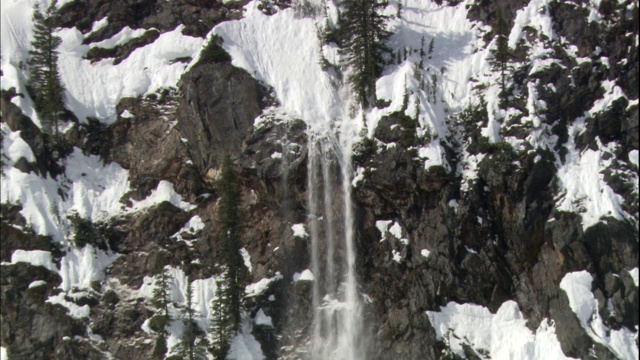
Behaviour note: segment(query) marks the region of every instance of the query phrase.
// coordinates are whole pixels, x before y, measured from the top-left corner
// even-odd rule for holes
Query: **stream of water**
[[[361,336],[362,312],[356,277],[355,260],[353,206],[351,196],[351,144],[348,136],[338,139],[332,135],[314,133],[310,131],[308,135],[308,220],[311,242],[311,269],[315,277],[313,288],[313,297],[314,317],[309,360],[356,360],[365,359]]]

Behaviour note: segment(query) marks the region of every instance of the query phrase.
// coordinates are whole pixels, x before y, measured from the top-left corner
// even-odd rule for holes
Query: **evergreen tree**
[[[160,313],[151,318],[149,327],[158,332],[156,339],[152,356],[153,359],[164,359],[167,349],[165,328],[171,319],[168,307],[170,302],[169,295],[169,288],[172,278],[168,268],[163,268],[156,277],[154,285],[152,303],[160,309]]]
[[[211,304],[211,310],[212,318],[210,331],[212,335],[212,352],[216,360],[224,360],[228,352],[231,340],[236,333],[233,328],[233,320],[230,312],[227,311],[227,306],[228,302],[227,295],[227,287],[224,280],[220,280],[216,282],[216,297]],[[226,270],[221,279],[227,279]]]
[[[241,226],[240,203],[241,199],[238,180],[233,167],[233,163],[228,155],[223,162],[218,187],[220,194],[218,213],[218,231],[217,238],[219,257],[223,266],[223,271],[221,275],[221,280],[217,282],[217,297],[212,303],[213,322],[211,330],[213,337],[213,353],[217,359],[224,359],[228,350],[229,343],[233,336],[240,330],[241,318],[244,300],[245,287],[247,280],[247,271],[240,251],[242,246],[240,234]]]
[[[509,63],[511,56],[509,52],[508,41],[508,26],[502,14],[502,10],[498,8],[496,21],[495,25],[496,47],[495,49],[491,50],[491,56],[490,63],[494,71],[500,71],[501,77],[500,85],[501,89],[500,94],[501,102],[501,106],[503,106],[506,99],[506,78],[507,72],[510,68]]]
[[[184,329],[181,342],[176,346],[184,360],[203,360],[207,359],[206,352],[206,341],[197,338],[202,332],[196,322],[197,311],[193,308],[193,285],[189,282],[189,278],[187,276],[186,302],[185,306],[181,311],[181,313]]]
[[[380,13],[388,5],[387,1],[375,0],[344,0],[345,10],[340,19],[340,23],[344,36],[342,44],[341,54],[345,55],[347,65],[351,67],[352,73],[349,78],[350,82],[358,100],[363,108],[368,108],[375,99],[375,82],[381,73],[385,62],[385,56],[391,52],[385,43],[391,33],[386,28],[387,16]]]
[[[224,259],[226,267],[225,276],[226,284],[226,296],[228,304],[228,310],[232,317],[233,330],[237,332],[240,328],[242,308],[244,297],[244,292],[247,276],[246,268],[240,251],[242,247],[240,235],[241,226],[240,212],[239,208],[241,200],[238,181],[231,159],[227,156],[224,161],[222,166],[221,175],[218,185],[220,190],[219,211],[219,242],[222,246],[221,253]]]
[[[434,38],[432,38],[429,44],[428,52],[429,56],[429,59],[431,59],[431,57],[434,47]]]
[[[169,272],[169,268],[165,267],[159,273],[155,280],[155,287],[153,291],[153,296],[152,301],[155,306],[161,309],[161,314],[164,318],[164,325],[170,321],[170,316],[168,306],[170,302],[169,295],[169,287],[172,280],[172,276]]]
[[[181,309],[181,313],[182,319],[186,322],[195,322],[196,311],[193,307],[193,285],[189,282],[189,278],[187,276],[186,280],[187,286],[185,297],[186,295],[186,301],[185,308]]]
[[[64,110],[63,100],[64,92],[58,69],[58,48],[61,43],[61,38],[55,35],[57,15],[56,0],[53,0],[49,6],[43,14],[37,4],[34,6],[33,19],[34,26],[32,48],[29,52],[30,56],[28,63],[30,67],[30,75],[29,82],[34,98],[35,106],[42,120],[43,127],[46,132],[52,132],[58,138],[58,118]]]

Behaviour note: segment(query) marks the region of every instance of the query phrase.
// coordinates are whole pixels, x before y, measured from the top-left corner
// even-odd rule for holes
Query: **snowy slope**
[[[83,123],[88,115],[108,124],[116,120],[115,105],[124,97],[133,97],[153,92],[161,88],[175,86],[181,75],[189,68],[189,64],[177,62],[171,63],[174,59],[187,56],[195,58],[203,44],[203,39],[182,35],[180,26],[172,31],[164,33],[153,43],[137,49],[126,59],[117,65],[113,65],[113,59],[106,59],[92,64],[89,60],[83,59],[91,46],[82,44],[82,40],[92,33],[84,34],[74,28],[61,30],[56,34],[62,38],[62,44],[59,49],[59,69],[63,84],[66,90],[65,97],[66,107],[73,111]],[[48,0],[9,0],[2,2],[2,89],[16,88],[17,92],[26,94],[25,83],[26,73],[19,68],[26,62],[32,35],[31,17],[34,5],[48,6]],[[111,38],[94,45],[109,48],[123,43],[140,34],[140,30],[134,31],[126,28]],[[22,108],[26,115],[37,121],[29,97],[13,99]],[[94,23],[94,31],[106,25],[107,20],[103,19]],[[58,6],[64,5],[59,1]]]

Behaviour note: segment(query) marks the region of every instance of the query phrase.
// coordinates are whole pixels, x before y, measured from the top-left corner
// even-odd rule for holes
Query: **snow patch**
[[[394,222],[394,223],[389,230],[389,233],[395,237],[395,238],[400,239],[402,238],[402,230],[400,225],[398,222]]]
[[[628,271],[636,287],[638,287],[639,280],[639,276],[638,267],[637,267]]]
[[[6,137],[5,144],[3,144],[3,156],[7,156],[11,164],[15,164],[20,158],[24,158],[30,163],[34,163],[36,159],[31,149],[28,144],[24,141],[20,135],[20,130],[15,132],[9,132]]]
[[[352,186],[355,187],[364,180],[364,175],[365,169],[362,167],[357,166],[356,173],[352,181]]]
[[[195,215],[184,225],[181,231],[183,232],[187,232],[193,235],[197,233],[205,228],[205,224],[202,219],[199,215]]]
[[[381,235],[381,240],[379,241],[384,241],[385,237],[385,235],[387,232],[390,225],[393,221],[389,220],[377,220],[375,225],[378,230],[380,231]]]
[[[312,272],[308,269],[307,269],[300,273],[295,272],[293,276],[293,280],[294,282],[301,281],[314,281],[315,278]]]
[[[305,225],[301,223],[299,223],[291,226],[291,228],[293,231],[293,233],[294,237],[305,238],[309,236],[305,228]]]
[[[514,301],[506,301],[498,310],[496,314],[492,314],[487,308],[473,304],[458,304],[451,301],[439,311],[427,311],[427,315],[436,332],[436,337],[440,340],[447,339],[453,352],[460,356],[465,357],[462,344],[465,343],[477,351],[481,350],[487,351],[491,359],[498,360],[527,359],[536,360],[559,359],[570,359],[563,354],[555,332],[554,322],[544,319],[534,334],[526,326],[526,320]]]
[[[125,119],[130,119],[135,117],[129,110],[125,109],[119,116]]]
[[[283,153],[275,151],[277,152],[272,153],[271,156],[272,159],[280,159],[282,158],[282,154]]]
[[[258,296],[265,292],[271,285],[274,282],[282,279],[284,277],[277,271],[276,275],[270,278],[264,278],[255,283],[248,285],[245,289],[246,297],[253,297]]]
[[[92,28],[88,34],[87,35],[93,34],[93,33],[98,31],[102,29],[107,26],[108,26],[109,22],[108,21],[108,16],[105,16],[105,17],[99,20],[93,22],[92,27]]]
[[[568,145],[569,150],[566,163],[559,167],[557,174],[562,191],[557,201],[557,209],[582,214],[582,222],[584,230],[600,221],[602,216],[609,216],[619,219],[625,219],[627,215],[622,208],[623,198],[617,194],[607,185],[601,172],[611,160],[603,160],[603,152],[588,149],[580,153],[575,150],[572,136]]]
[[[553,30],[553,22],[548,7],[550,0],[533,0],[525,7],[517,12],[513,27],[509,35],[508,44],[509,48],[515,49],[522,36],[522,32],[525,27],[530,26],[537,30],[541,34],[546,36],[550,40],[556,38],[555,33]]]
[[[80,288],[90,288],[92,281],[102,281],[105,277],[104,271],[120,256],[117,254],[105,252],[90,245],[87,245],[83,248],[70,248],[67,253],[61,260],[61,265],[59,273],[62,279],[62,281],[59,287],[65,291],[68,291],[75,287]]]
[[[116,48],[115,47],[126,43],[130,40],[134,38],[142,36],[147,30],[142,28],[138,29],[132,29],[128,26],[125,26],[121,31],[109,38],[96,43],[91,44],[91,47],[98,47],[108,49]]]
[[[486,154],[482,153],[474,154],[469,154],[468,152],[464,152],[463,159],[460,171],[462,176],[461,189],[464,192],[469,191],[474,180],[478,179],[478,167],[479,163],[483,160]]]
[[[39,287],[47,284],[46,281],[41,280],[38,280],[31,282],[28,287],[29,289]]]
[[[586,271],[579,271],[566,274],[560,283],[560,287],[567,295],[571,309],[575,313],[586,332],[594,341],[602,344],[614,353],[618,358],[627,360],[638,359],[639,354],[638,349],[635,343],[635,339],[638,335],[638,331],[634,332],[624,327],[617,330],[610,329],[605,325],[598,312],[598,301],[592,292],[592,285],[593,277]]]
[[[422,249],[420,253],[422,257],[428,258],[431,252],[430,251],[426,249]]]
[[[449,172],[451,169],[446,157],[444,150],[439,141],[431,141],[426,147],[422,147],[418,149],[418,156],[422,159],[424,159],[424,168],[428,170],[431,166],[442,166]]]
[[[104,164],[98,155],[85,156],[80,148],[74,148],[73,153],[65,160],[66,175],[70,183],[68,205],[69,211],[75,211],[80,217],[97,222],[104,221],[115,215],[124,212],[125,206],[119,201],[129,190],[129,182],[128,171],[115,163]]]
[[[634,149],[630,151],[628,156],[631,163],[637,167],[639,166],[639,151]]]
[[[400,253],[396,250],[392,250],[392,260],[398,263],[401,263],[402,259],[402,257]]]
[[[194,239],[192,237],[199,233],[205,227],[205,223],[204,223],[199,215],[195,215],[177,232],[170,237],[173,238],[177,241],[183,241],[192,247]],[[184,238],[182,234],[188,234],[192,240],[188,240]]]
[[[72,317],[78,319],[85,318],[89,317],[90,313],[90,309],[88,305],[79,306],[72,302],[66,300],[65,298],[66,292],[62,292],[54,296],[49,297],[45,302],[53,304],[58,304],[63,306],[68,309],[68,314]]]
[[[166,200],[175,206],[185,211],[193,210],[196,206],[182,200],[182,198],[179,194],[175,192],[173,184],[162,179],[158,184],[156,189],[152,190],[151,194],[143,200],[134,203],[132,211],[137,211],[156,205]]]
[[[257,341],[251,333],[252,328],[249,322],[245,321],[242,326],[242,330],[235,338],[231,340],[229,351],[227,357],[228,359],[247,360],[263,360],[265,357],[261,349],[260,343]]]
[[[259,309],[257,313],[256,312],[255,320],[254,320],[256,325],[259,325],[273,327],[272,319],[264,313],[263,309]]]
[[[244,247],[240,249],[240,252],[242,256],[244,263],[250,274],[251,272],[252,274],[252,267],[251,258],[249,253]]]
[[[21,262],[29,263],[35,266],[43,266],[49,270],[57,273],[58,271],[52,260],[52,255],[50,251],[34,250],[27,251],[23,250],[15,250],[11,255],[11,263],[14,264]]]

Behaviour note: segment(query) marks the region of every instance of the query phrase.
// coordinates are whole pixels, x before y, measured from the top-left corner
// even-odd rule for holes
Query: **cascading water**
[[[357,360],[366,358],[361,339],[361,306],[358,294],[355,270],[355,258],[352,203],[351,198],[351,143],[349,134],[341,134],[339,142],[332,131],[317,132],[310,129],[308,133],[308,218],[311,241],[311,265],[315,278],[313,289],[314,320],[309,360]]]

